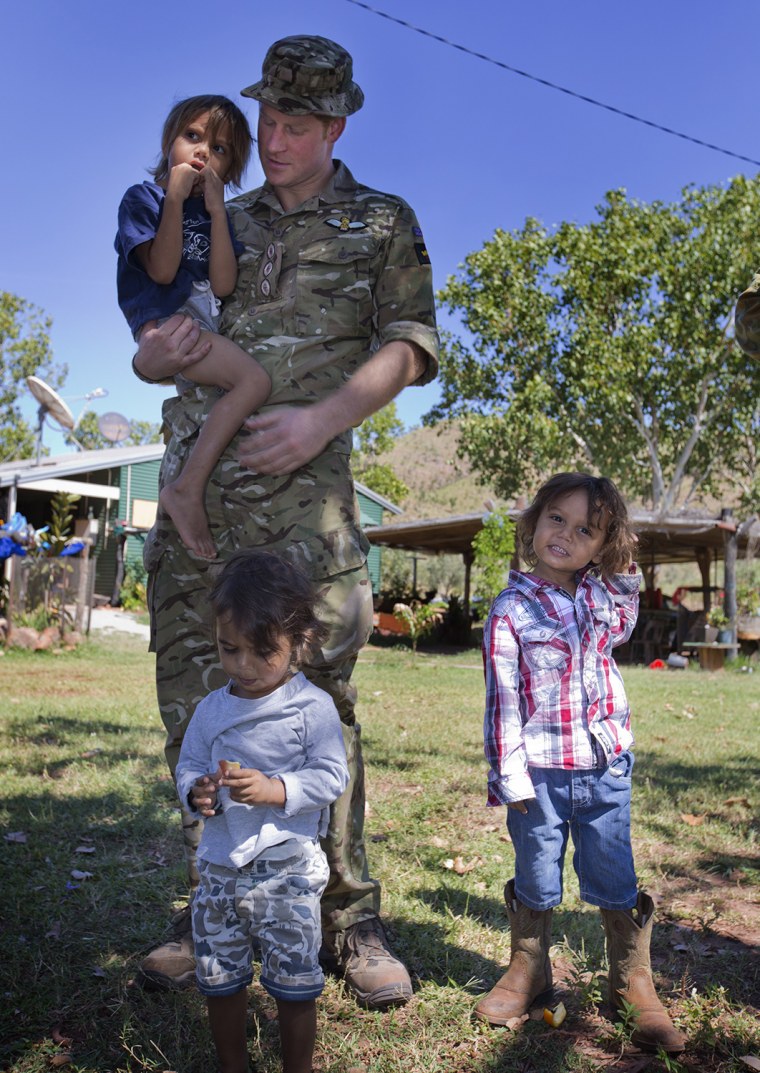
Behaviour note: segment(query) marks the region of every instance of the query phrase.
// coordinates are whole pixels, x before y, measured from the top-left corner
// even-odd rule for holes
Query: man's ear
[[[328,141],[333,144],[339,139],[345,129],[346,123],[346,117],[332,117],[326,128],[325,136]]]

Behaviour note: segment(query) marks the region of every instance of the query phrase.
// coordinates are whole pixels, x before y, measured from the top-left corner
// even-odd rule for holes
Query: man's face
[[[263,102],[260,106],[258,126],[258,152],[265,176],[278,192],[284,192],[290,204],[284,207],[294,207],[320,191],[332,173],[332,153],[335,142],[345,127],[345,118],[333,118],[326,122],[314,115],[295,116],[283,114]]]

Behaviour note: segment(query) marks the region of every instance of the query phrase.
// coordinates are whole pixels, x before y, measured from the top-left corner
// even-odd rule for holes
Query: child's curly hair
[[[300,662],[324,640],[329,632],[328,627],[317,617],[316,610],[319,598],[310,579],[300,569],[271,553],[252,550],[243,550],[235,554],[225,565],[211,592],[211,605],[216,619],[229,618],[235,629],[242,633],[262,657],[266,658],[276,652],[284,636],[292,647],[296,664]]]
[[[200,115],[209,112],[208,128],[210,138],[214,138],[223,127],[227,127],[229,139],[229,164],[225,182],[235,187],[239,186],[250,156],[253,140],[247,119],[235,103],[223,96],[210,94],[191,97],[177,102],[172,108],[164,123],[161,140],[161,155],[155,167],[148,170],[157,183],[168,179],[169,169],[169,154],[173,143],[180,133]]]
[[[588,520],[606,533],[605,540],[599,555],[599,564],[602,574],[608,576],[626,571],[634,556],[637,543],[635,533],[629,520],[626,504],[615,485],[610,479],[581,472],[566,472],[555,475],[543,484],[530,505],[519,518],[516,525],[517,551],[528,566],[534,566],[537,560],[533,546],[533,537],[541,514],[545,507],[580,489],[587,493],[589,506]]]

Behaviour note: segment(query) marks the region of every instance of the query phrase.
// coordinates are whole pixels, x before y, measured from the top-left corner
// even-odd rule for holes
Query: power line
[[[376,15],[466,54],[579,100],[659,131],[722,154],[760,167],[760,161],[713,144],[580,93],[547,79],[540,77],[474,50],[373,7],[362,0],[346,0],[350,3]]]

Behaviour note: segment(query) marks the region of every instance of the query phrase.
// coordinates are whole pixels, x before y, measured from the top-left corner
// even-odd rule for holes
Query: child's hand
[[[194,808],[206,817],[213,816],[217,805],[217,783],[213,777],[206,775],[198,778],[191,789],[190,796]]]
[[[508,804],[508,808],[518,811],[523,814],[527,814],[528,810],[527,806],[529,801],[517,801],[515,802],[511,802]]]
[[[206,166],[199,174],[199,186],[204,198],[206,211],[211,215],[217,211],[224,212],[224,185],[222,181],[213,169]]]
[[[230,796],[233,801],[250,805],[267,805],[280,806],[284,805],[286,798],[285,786],[280,779],[268,777],[256,769],[228,768],[219,779],[218,785],[228,787],[230,791]]]
[[[167,197],[173,197],[184,202],[200,184],[204,172],[198,170],[188,163],[181,163],[171,168],[168,177],[166,192]]]

